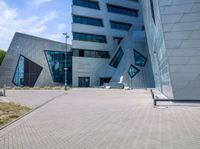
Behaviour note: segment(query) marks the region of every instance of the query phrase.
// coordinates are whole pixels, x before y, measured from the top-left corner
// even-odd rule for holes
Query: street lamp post
[[[64,37],[65,35],[66,43],[65,56],[65,69],[64,67],[65,75],[65,92],[67,89],[67,69],[68,71],[67,64],[67,53],[68,51],[67,40],[69,37],[67,33],[63,33]]]

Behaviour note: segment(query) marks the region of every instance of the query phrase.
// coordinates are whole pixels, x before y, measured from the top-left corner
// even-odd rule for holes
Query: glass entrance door
[[[79,87],[90,87],[90,77],[79,77]]]

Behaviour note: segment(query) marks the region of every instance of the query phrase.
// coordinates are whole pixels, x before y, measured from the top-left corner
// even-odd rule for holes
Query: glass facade
[[[93,18],[81,16],[73,15],[73,22],[76,23],[90,25],[103,27],[103,23],[102,19]]]
[[[80,57],[87,57],[98,58],[102,58],[109,59],[110,58],[109,53],[108,51],[98,51],[92,50],[78,49],[74,49],[72,50],[73,52],[73,56]]]
[[[131,78],[132,78],[137,75],[140,71],[140,70],[133,65],[132,64],[129,68],[128,73]]]
[[[135,65],[143,67],[146,65],[147,59],[147,58],[142,55],[142,54],[135,50],[134,49],[134,53]]]
[[[123,48],[119,48],[119,49],[112,60],[111,61],[109,65],[115,68],[117,68],[124,54],[123,50],[121,49]]]
[[[65,69],[64,71],[65,65],[65,52],[57,51],[45,51],[46,58],[48,63],[51,74],[54,82],[59,83],[64,83],[65,81]],[[67,69],[68,67],[67,74],[67,82],[68,84],[72,84],[72,58],[71,60],[72,55],[69,53],[67,53]]]
[[[35,84],[42,70],[42,67],[26,58],[24,56],[20,55],[16,69],[13,79],[13,84],[15,84],[17,86],[28,86],[33,87]]]
[[[110,21],[111,27],[111,28],[115,29],[124,30],[129,30],[132,25],[133,24],[121,23],[123,22]]]
[[[73,32],[73,39],[76,40],[87,41],[94,42],[107,43],[106,36],[102,35],[97,35],[91,34],[81,33]]]
[[[138,10],[133,9],[120,6],[113,5],[109,4],[107,4],[107,8],[109,12],[121,14],[126,15],[137,17],[138,17]]]
[[[98,2],[87,0],[73,0],[73,5],[75,5],[85,7],[99,10],[100,9],[99,4]]]

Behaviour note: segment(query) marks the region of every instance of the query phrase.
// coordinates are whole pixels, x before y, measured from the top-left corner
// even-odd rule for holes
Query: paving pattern
[[[66,95],[61,96],[39,109],[1,131],[0,132],[0,149],[200,149],[200,107],[186,106],[170,106],[164,109],[154,108],[152,106],[152,99],[149,91],[141,90],[126,91],[122,90],[85,89],[73,89]]]
[[[33,108],[37,107],[53,98],[54,98],[65,93],[64,92],[63,90],[7,90],[6,93],[7,96],[5,97],[0,97],[0,99],[2,99],[4,101],[14,102],[20,104],[25,105],[29,107]]]

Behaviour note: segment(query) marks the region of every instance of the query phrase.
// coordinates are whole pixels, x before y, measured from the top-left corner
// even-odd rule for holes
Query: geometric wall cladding
[[[14,85],[19,86],[26,86],[33,87],[35,84],[43,68],[37,64],[33,62],[27,58],[21,55],[20,55],[15,72],[13,79],[13,81],[12,81]]]
[[[132,78],[137,75],[140,71],[140,70],[133,65],[132,64],[129,68],[128,73],[131,78]]]
[[[134,51],[135,65],[143,67],[146,65],[147,59],[146,57],[145,57],[140,53],[138,51],[134,50]]]

